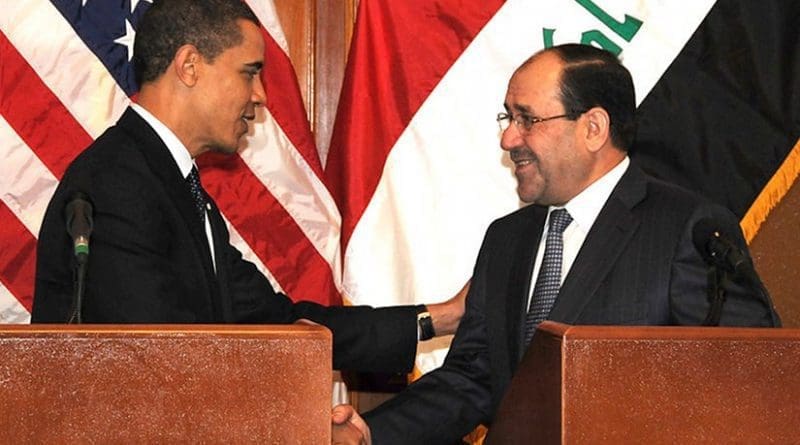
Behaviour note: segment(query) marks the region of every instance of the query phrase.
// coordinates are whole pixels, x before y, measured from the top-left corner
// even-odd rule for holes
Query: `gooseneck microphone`
[[[767,305],[774,325],[777,326],[778,321],[768,293],[756,272],[749,256],[728,237],[720,228],[721,224],[710,218],[703,218],[695,224],[692,235],[694,245],[705,261],[711,266],[709,273],[708,293],[711,301],[709,312],[704,324],[709,325],[718,325],[725,297],[721,284],[726,273],[742,279],[761,301]]]
[[[89,252],[89,242],[93,227],[93,207],[87,195],[81,192],[75,192],[65,207],[65,212],[66,228],[73,241],[73,246],[74,254],[79,264],[87,263]]]
[[[86,271],[88,262],[90,237],[93,229],[93,209],[90,199],[85,193],[75,192],[65,207],[66,229],[73,242],[73,251],[76,261],[76,265],[74,277],[74,290],[72,310],[68,323],[82,323],[82,303],[85,290]]]
[[[748,256],[725,235],[719,229],[719,224],[708,218],[699,220],[693,230],[693,241],[695,246],[704,258],[708,264],[714,265],[734,274],[748,278],[758,280],[753,265]]]

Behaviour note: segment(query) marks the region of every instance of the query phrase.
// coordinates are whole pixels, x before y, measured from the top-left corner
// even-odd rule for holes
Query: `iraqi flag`
[[[652,173],[703,192],[743,217],[752,206],[764,216],[797,177],[800,155],[795,147],[800,132],[800,43],[797,28],[800,6],[794,1],[705,0],[685,1],[655,0],[510,0],[506,1],[420,0],[401,1],[361,0],[325,176],[342,213],[343,295],[353,303],[379,305],[438,301],[455,294],[469,278],[485,230],[491,221],[520,207],[510,161],[499,148],[499,131],[494,117],[502,110],[507,83],[514,69],[536,51],[554,44],[580,41],[616,52],[633,74],[641,124],[633,156]],[[756,202],[760,192],[782,166],[784,180],[768,204]],[[757,230],[758,218],[746,221],[749,237]],[[419,363],[424,370],[432,363]]]
[[[23,323],[29,321],[34,282],[36,238],[46,206],[68,164],[121,115],[137,90],[130,63],[137,24],[152,0],[108,1],[65,0],[4,0],[0,17],[0,323]],[[322,170],[293,69],[287,55],[287,46],[272,0],[248,0],[264,27],[266,67],[261,78],[269,94],[266,106],[259,111],[246,148],[235,157],[207,156],[198,159],[205,189],[214,197],[228,223],[233,243],[270,278],[274,286],[296,299],[312,300],[326,304],[339,302],[339,212],[322,182]]]

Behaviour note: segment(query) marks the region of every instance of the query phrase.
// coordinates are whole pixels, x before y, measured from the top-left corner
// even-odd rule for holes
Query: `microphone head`
[[[692,240],[695,247],[705,261],[710,263],[715,262],[713,256],[711,246],[711,241],[714,239],[719,239],[720,233],[717,227],[719,225],[709,218],[703,218],[694,225],[692,236]]]
[[[81,236],[88,238],[91,234],[93,227],[93,207],[90,199],[87,194],[78,191],[73,193],[71,198],[67,203],[65,207],[65,212],[66,228],[71,237],[75,238]]]
[[[709,218],[704,218],[697,222],[693,229],[693,242],[696,248],[706,262],[710,265],[719,267],[737,274],[740,274],[752,269],[752,264],[748,256],[736,243],[731,240],[736,238],[729,237],[726,233],[719,229],[720,224]]]

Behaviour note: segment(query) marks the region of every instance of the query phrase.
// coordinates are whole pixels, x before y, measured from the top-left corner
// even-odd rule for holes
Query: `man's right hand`
[[[331,443],[337,445],[348,445],[352,444],[361,445],[371,445],[371,436],[369,428],[365,421],[355,410],[351,405],[338,405],[332,409],[331,422],[332,420],[332,439]]]

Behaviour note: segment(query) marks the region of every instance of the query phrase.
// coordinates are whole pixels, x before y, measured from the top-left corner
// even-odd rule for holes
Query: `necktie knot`
[[[195,166],[191,170],[186,179],[186,180],[190,187],[191,192],[195,202],[195,206],[202,224],[205,222],[205,204],[206,204],[204,195],[198,172]]]
[[[559,233],[563,233],[566,228],[573,220],[571,216],[566,209],[556,209],[551,212],[550,217],[549,226],[549,230],[555,232]]]

